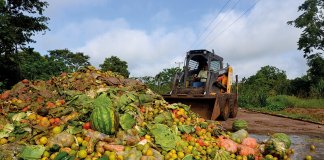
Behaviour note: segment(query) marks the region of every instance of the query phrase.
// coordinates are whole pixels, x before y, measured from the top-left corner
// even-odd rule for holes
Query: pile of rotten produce
[[[186,160],[201,159],[227,160],[238,159],[287,159],[293,151],[290,147],[290,139],[284,134],[273,135],[265,142],[258,142],[253,138],[249,137],[245,130],[241,129],[233,133],[225,131],[217,121],[207,121],[189,110],[189,106],[181,104],[169,104],[159,95],[154,93],[138,80],[126,79],[119,75],[111,72],[103,72],[92,67],[86,67],[76,72],[68,74],[64,73],[47,81],[32,81],[24,80],[18,83],[10,90],[3,92],[0,97],[0,159],[24,159],[28,160],[41,159],[67,160],[80,159],[91,160],[95,159],[108,160],[122,159],[136,160],[165,159],[169,160],[182,159]]]

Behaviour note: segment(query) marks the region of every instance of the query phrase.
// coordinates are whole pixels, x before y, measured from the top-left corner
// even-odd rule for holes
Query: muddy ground
[[[226,129],[231,130],[232,124],[235,119],[242,119],[247,121],[248,123],[248,131],[249,133],[260,134],[270,134],[278,132],[283,132],[288,134],[292,134],[305,135],[312,136],[320,138],[324,138],[324,125],[316,124],[308,122],[281,117],[280,117],[249,111],[240,108],[238,114],[236,118],[231,118],[226,121],[221,121],[221,123]]]

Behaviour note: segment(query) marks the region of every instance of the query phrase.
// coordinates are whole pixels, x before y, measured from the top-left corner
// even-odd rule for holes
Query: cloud
[[[239,19],[238,19],[244,11],[240,12],[236,10],[231,10],[221,13],[210,28],[206,33],[212,33],[208,36],[204,36],[200,46],[204,46],[208,48],[214,48],[216,52],[226,59],[224,60],[234,66],[238,74],[242,76],[249,76],[256,73],[262,66],[269,65],[278,67],[278,68],[286,71],[289,78],[299,76],[306,71],[306,62],[303,60],[302,55],[297,49],[297,41],[301,32],[301,31],[293,27],[287,25],[287,21],[295,19],[298,15],[297,10],[302,1],[289,0],[285,1],[265,1],[261,1],[249,12]],[[216,17],[213,15],[207,15],[203,19],[203,25],[210,21],[210,17]]]
[[[76,49],[76,50],[89,54],[91,63],[96,66],[103,63],[104,59],[114,55],[127,62],[130,70],[131,76],[154,76],[164,68],[176,67],[177,66],[175,62],[182,61],[185,54],[184,52],[186,49],[188,43],[192,43],[194,35],[193,30],[185,28],[169,32],[163,30],[157,29],[150,33],[142,30],[129,28],[121,28],[108,30],[104,33],[86,42],[84,46]]]

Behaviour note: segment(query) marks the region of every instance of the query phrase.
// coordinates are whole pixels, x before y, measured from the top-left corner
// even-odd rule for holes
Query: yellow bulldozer
[[[183,71],[175,75],[173,80],[172,91],[168,94],[162,95],[166,101],[173,103],[177,103],[179,102],[191,106],[191,110],[195,112],[205,119],[216,120],[216,119],[223,120],[236,117],[238,110],[238,105],[237,101],[238,97],[237,91],[237,87],[232,88],[233,70],[231,66],[227,65],[224,68],[223,58],[215,54],[214,51],[211,52],[207,50],[190,50],[186,55]],[[198,75],[205,75],[199,72],[204,70],[206,76],[196,76]],[[238,76],[235,76],[237,86]]]

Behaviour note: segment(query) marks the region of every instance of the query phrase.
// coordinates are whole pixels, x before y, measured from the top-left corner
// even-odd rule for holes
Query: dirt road
[[[248,110],[239,109],[239,110],[238,114],[236,118],[231,118],[226,121],[221,121],[221,123],[226,129],[231,130],[232,124],[235,119],[242,119],[247,121],[248,123],[248,131],[249,133],[260,134],[268,134],[279,132],[283,132],[289,134],[294,134],[314,136],[316,137],[323,138],[324,136],[324,125],[321,125],[292,119],[274,116],[255,112],[247,111]]]

